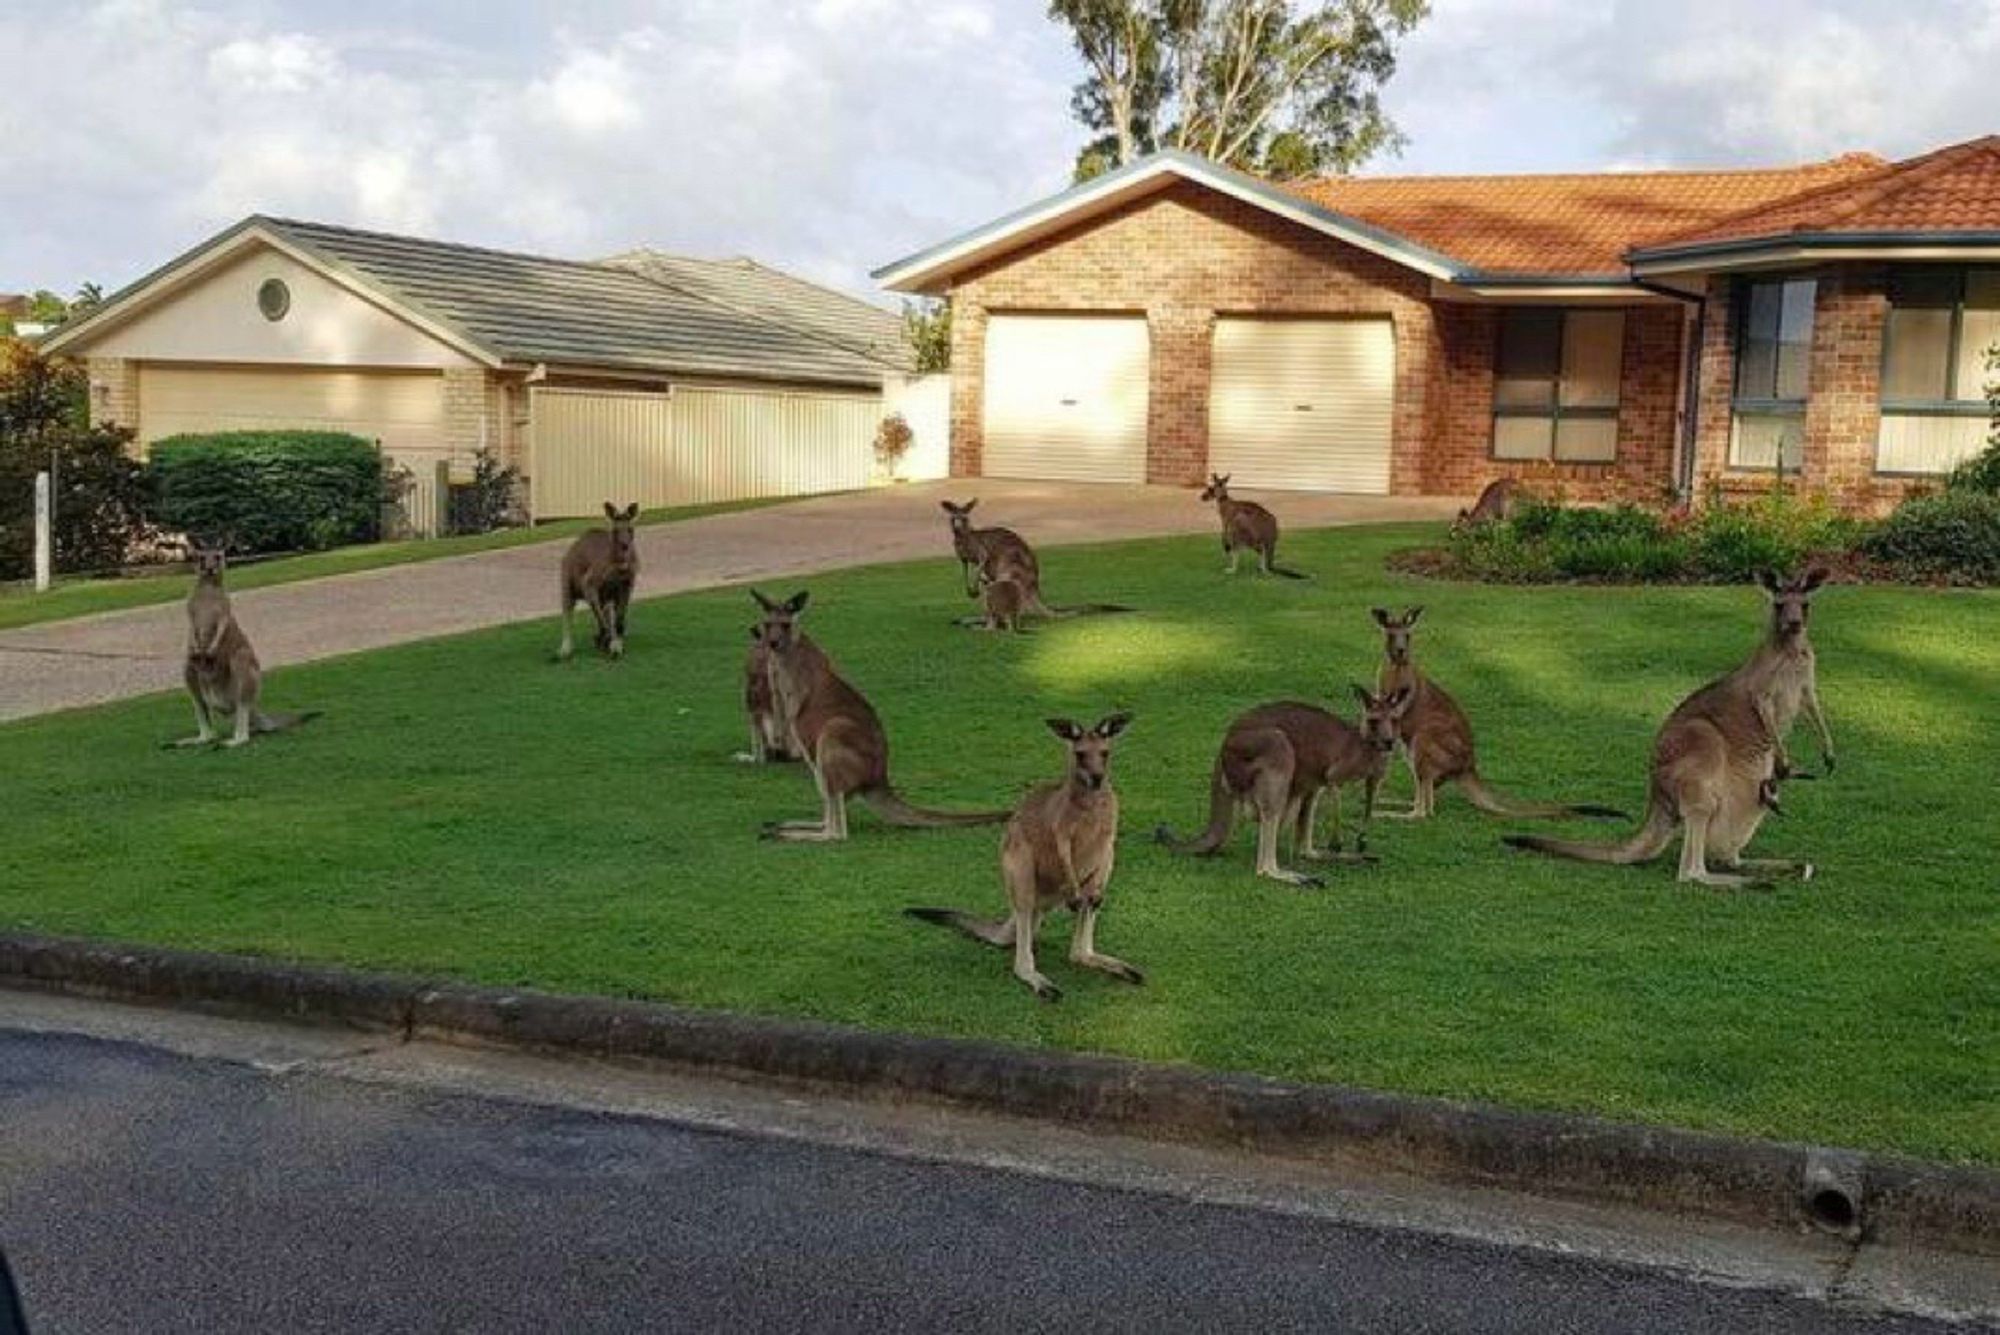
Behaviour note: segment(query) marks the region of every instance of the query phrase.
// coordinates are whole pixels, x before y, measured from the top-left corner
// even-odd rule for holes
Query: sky
[[[1062,187],[1082,134],[1067,109],[1081,67],[1037,0],[0,0],[0,291],[121,286],[249,213],[263,212],[586,259],[642,245],[696,255],[744,254],[867,295],[871,269]],[[1893,157],[2000,130],[1990,71],[2000,66],[2000,0],[1607,0],[1434,0],[1434,14],[1407,42],[1386,102],[1411,142],[1367,172],[1475,172],[1770,164],[1867,149]]]

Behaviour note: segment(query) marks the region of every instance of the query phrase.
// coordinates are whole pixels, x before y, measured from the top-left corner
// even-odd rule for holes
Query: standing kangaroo
[[[258,707],[261,690],[261,668],[254,650],[234,618],[231,602],[223,583],[227,560],[224,549],[195,549],[197,580],[187,602],[190,632],[183,678],[197,717],[198,734],[172,743],[179,748],[207,745],[217,737],[212,716],[233,716],[233,733],[221,745],[234,748],[246,744],[254,734],[272,733],[293,727],[317,717],[319,713],[265,715]]]
[[[1060,989],[1036,968],[1033,939],[1044,914],[1064,904],[1076,915],[1069,955],[1071,962],[1135,984],[1144,983],[1142,972],[1125,962],[1095,950],[1094,929],[1114,863],[1119,804],[1109,778],[1111,743],[1130,722],[1130,714],[1116,712],[1087,730],[1067,719],[1048,719],[1047,726],[1070,746],[1070,761],[1066,779],[1033,788],[1011,815],[1001,843],[1001,871],[1011,911],[1007,919],[983,919],[949,908],[909,908],[908,916],[954,928],[988,944],[1014,950],[1013,974],[1045,1001],[1059,1000]]]
[[[770,670],[770,653],[763,641],[761,625],[753,624],[749,629],[751,645],[745,660],[744,703],[750,726],[751,746],[750,751],[737,753],[736,759],[743,762],[761,764],[793,761],[797,759],[790,749],[788,730],[779,713]]]
[[[1368,820],[1397,739],[1398,722],[1412,701],[1407,687],[1374,695],[1357,685],[1353,689],[1363,709],[1359,728],[1316,706],[1291,701],[1268,704],[1249,710],[1230,725],[1213,769],[1209,823],[1201,835],[1182,841],[1163,825],[1156,832],[1156,840],[1177,852],[1212,856],[1227,842],[1239,812],[1247,806],[1260,822],[1255,875],[1302,887],[1319,887],[1325,883],[1317,876],[1280,867],[1277,854],[1281,829],[1290,828],[1295,861],[1373,862],[1365,851]],[[1341,787],[1357,781],[1365,785],[1363,818],[1352,855],[1342,853],[1339,815]],[[1331,850],[1323,852],[1315,844],[1318,804],[1329,790],[1335,799]]]
[[[607,500],[602,507],[612,527],[608,530],[593,529],[579,536],[566,552],[561,567],[561,608],[564,629],[556,658],[566,662],[574,653],[572,623],[574,605],[580,600],[587,603],[596,621],[595,647],[615,659],[623,656],[628,611],[639,570],[634,524],[640,509],[636,502],[621,511]]]
[[[1580,816],[1625,819],[1626,814],[1611,807],[1528,801],[1505,794],[1487,783],[1478,772],[1470,721],[1452,697],[1413,665],[1411,650],[1412,631],[1424,608],[1412,606],[1399,618],[1379,606],[1370,613],[1384,634],[1384,661],[1378,674],[1378,691],[1407,688],[1414,698],[1400,722],[1400,740],[1416,787],[1409,811],[1384,811],[1385,818],[1422,819],[1434,815],[1436,788],[1441,783],[1455,782],[1474,807],[1486,814],[1514,818],[1549,818]]]
[[[940,502],[950,518],[954,549],[962,563],[968,597],[988,599],[989,605],[985,614],[956,619],[956,625],[992,629],[995,625],[988,591],[1008,583],[1013,589],[1001,588],[998,595],[1003,602],[1014,606],[1010,617],[1015,623],[1026,613],[1052,619],[1131,611],[1129,607],[1113,604],[1087,604],[1058,607],[1047,605],[1041,592],[1039,562],[1033,550],[1017,533],[1005,528],[977,529],[971,526],[970,515],[977,502],[976,498],[962,506],[946,501]]]
[[[1519,482],[1513,478],[1501,478],[1489,483],[1482,491],[1472,508],[1459,510],[1452,526],[1454,531],[1467,527],[1505,519],[1513,512],[1520,498]]]
[[[1021,632],[1021,616],[1026,612],[1028,599],[1021,583],[1009,573],[997,577],[982,569],[979,575],[980,593],[984,615],[978,622],[980,628],[991,631]]]
[[[1278,521],[1271,511],[1257,503],[1231,499],[1227,490],[1229,475],[1212,474],[1200,497],[1203,502],[1214,501],[1217,506],[1222,528],[1222,547],[1228,559],[1227,574],[1237,574],[1241,551],[1247,549],[1258,553],[1262,572],[1292,579],[1309,578],[1304,573],[1276,565],[1275,555],[1279,534]]]
[[[972,526],[971,515],[978,502],[976,497],[961,506],[946,500],[939,502],[948,516],[954,551],[961,563],[966,595],[971,598],[980,595],[980,573],[990,570],[995,578],[1012,576],[1025,586],[1038,586],[1039,574],[1038,559],[1029,544],[1011,529],[1000,527],[980,529]]]
[[[1817,701],[1813,656],[1806,629],[1810,597],[1828,573],[1817,568],[1786,584],[1767,572],[1759,578],[1771,598],[1772,620],[1769,637],[1740,668],[1690,694],[1669,715],[1656,737],[1651,760],[1648,805],[1639,831],[1620,844],[1583,843],[1532,836],[1508,836],[1505,841],[1514,846],[1585,861],[1625,865],[1650,861],[1664,851],[1678,829],[1683,836],[1677,880],[1722,887],[1762,885],[1781,874],[1809,880],[1815,872],[1811,862],[1782,859],[1744,859],[1741,854],[1768,812],[1778,811],[1778,786],[1783,779],[1808,777],[1791,772],[1782,739],[1804,701],[1819,731],[1825,767],[1832,769],[1833,746]]]
[[[993,824],[1009,819],[1009,811],[947,813],[913,807],[896,792],[889,779],[889,743],[878,716],[860,692],[839,676],[826,654],[796,626],[810,595],[802,591],[781,604],[752,589],[752,595],[764,613],[760,629],[777,711],[791,749],[809,766],[822,801],[822,820],[771,823],[764,830],[765,836],[787,841],[832,842],[848,838],[846,799],[860,796],[885,822],[899,827],[932,828]]]

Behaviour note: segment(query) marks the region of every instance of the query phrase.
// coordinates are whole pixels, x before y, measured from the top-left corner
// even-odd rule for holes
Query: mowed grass
[[[238,753],[162,752],[159,742],[190,730],[186,703],[170,695],[0,728],[0,925],[283,956],[1008,1041],[2000,1164],[2000,821],[1993,812],[1992,750],[2000,707],[2000,597],[1978,593],[1832,588],[1819,598],[1815,634],[1841,766],[1832,781],[1793,784],[1752,851],[1817,859],[1818,879],[1764,894],[1679,887],[1670,863],[1623,869],[1558,863],[1503,848],[1497,822],[1447,792],[1432,823],[1377,822],[1378,868],[1333,870],[1327,890],[1305,893],[1251,878],[1248,831],[1219,860],[1179,860],[1151,844],[1155,825],[1199,822],[1216,743],[1234,713],[1268,698],[1332,699],[1351,716],[1348,682],[1370,678],[1379,652],[1369,605],[1425,603],[1419,659],[1469,710],[1490,779],[1519,793],[1642,807],[1647,750],[1660,718],[1688,691],[1737,664],[1762,633],[1763,597],[1752,589],[1513,589],[1433,584],[1383,573],[1383,555],[1431,532],[1405,527],[1293,534],[1286,553],[1315,580],[1225,579],[1212,538],[1047,552],[1051,598],[1130,602],[1139,613],[1062,623],[1016,639],[950,628],[965,606],[951,561],[853,571],[766,590],[812,589],[808,626],[883,714],[903,791],[932,806],[992,806],[1061,771],[1065,754],[1041,720],[1137,711],[1114,760],[1125,830],[1098,942],[1149,972],[1142,989],[1068,967],[1066,915],[1043,929],[1043,963],[1066,996],[1042,1005],[1009,976],[1004,954],[900,916],[914,903],[998,910],[997,831],[891,831],[859,811],[847,846],[774,845],[755,836],[764,821],[818,812],[805,772],[741,765],[740,671],[752,606],[740,589],[640,604],[626,661],[551,665],[552,620],[274,672],[268,705],[327,710],[323,720]],[[1583,821],[1568,828],[1610,837],[1626,827]]]
[[[231,571],[231,587],[243,590],[566,539],[593,527],[603,527],[602,519],[580,518],[474,534],[354,545],[325,551],[239,563]],[[0,630],[179,600],[186,594],[188,571],[182,565],[170,569],[118,577],[61,579],[46,592],[36,593],[30,583],[0,584]],[[643,511],[637,523],[644,526],[775,504],[785,497]]]

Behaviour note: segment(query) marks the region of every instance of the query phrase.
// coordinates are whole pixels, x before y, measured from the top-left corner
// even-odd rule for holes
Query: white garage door
[[[1390,321],[1376,318],[1288,320],[1223,318],[1215,325],[1210,404],[1210,467],[1241,486],[1383,494],[1389,491],[1394,382],[1394,343]]]
[[[382,442],[385,450],[415,465],[424,457],[441,458],[445,452],[443,379],[435,372],[350,371],[302,369],[228,368],[141,364],[139,393],[140,441],[145,445],[176,434],[259,429],[316,429],[344,431]]]
[[[1144,317],[1000,316],[990,318],[987,334],[985,372],[985,418],[983,471],[987,476],[1134,483],[1145,481],[1149,356],[1148,333]]]

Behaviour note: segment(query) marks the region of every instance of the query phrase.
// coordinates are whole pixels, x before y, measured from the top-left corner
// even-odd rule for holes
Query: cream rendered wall
[[[87,341],[87,354],[92,360],[109,359],[220,363],[303,364],[332,367],[465,368],[479,363],[400,318],[274,249],[261,247],[198,277],[145,312]],[[269,278],[281,278],[291,290],[291,308],[282,320],[268,321],[257,306],[256,291]]]

